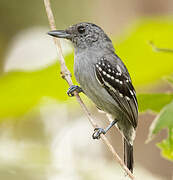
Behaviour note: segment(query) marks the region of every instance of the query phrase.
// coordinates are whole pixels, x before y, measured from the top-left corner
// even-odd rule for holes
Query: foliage
[[[140,112],[144,112],[148,110],[152,110],[154,112],[158,112],[166,105],[170,103],[173,99],[173,94],[167,94],[169,93],[165,94],[164,93],[160,94],[140,94],[137,96],[139,105],[139,110]]]
[[[125,38],[124,35],[120,37],[118,42],[115,41],[115,48],[117,53],[123,60],[127,66],[133,79],[133,83],[138,86],[143,85],[153,84],[153,82],[160,80],[163,76],[172,74],[173,61],[172,58],[173,58],[171,53],[166,53],[162,52],[156,53],[151,47],[149,43],[151,41],[153,41],[157,47],[173,48],[173,44],[172,42],[173,38],[172,34],[173,28],[173,21],[170,21],[170,19],[144,19],[146,20],[140,21],[132,27],[130,31],[128,28]]]
[[[168,138],[157,144],[158,147],[162,150],[162,154],[164,157],[173,161],[173,118],[172,120],[173,114],[173,101],[172,101],[163,108],[155,119],[150,127],[150,131],[148,139],[149,140],[161,130],[165,128],[169,129],[168,130]]]
[[[57,71],[60,72],[60,68],[58,64],[55,64],[50,66],[43,69],[34,71],[32,72],[10,72],[0,77],[0,97],[1,101],[0,106],[1,111],[0,112],[0,119],[4,118],[15,117],[23,115],[36,105],[40,103],[41,98],[45,97],[49,97],[57,99],[58,101],[62,101],[67,100],[67,96],[66,96],[65,92],[68,87],[66,83],[64,83],[63,79],[58,76],[61,74],[57,74]],[[70,57],[66,57],[67,61]],[[71,54],[70,59],[72,59]]]

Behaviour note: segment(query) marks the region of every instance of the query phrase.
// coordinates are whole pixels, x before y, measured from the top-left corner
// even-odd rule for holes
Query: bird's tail
[[[128,169],[133,173],[133,162],[134,164],[133,155],[133,145],[131,145],[124,137],[124,162]]]

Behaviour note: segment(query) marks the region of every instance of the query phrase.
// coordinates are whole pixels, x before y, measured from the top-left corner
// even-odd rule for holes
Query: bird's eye
[[[77,29],[80,34],[81,34],[85,33],[85,27],[83,26],[79,26]]]

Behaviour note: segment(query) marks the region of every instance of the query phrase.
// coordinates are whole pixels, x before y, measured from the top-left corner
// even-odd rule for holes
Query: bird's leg
[[[96,128],[95,127],[94,132],[92,136],[93,139],[99,139],[101,134],[106,134],[107,133],[109,129],[112,129],[110,128],[116,124],[118,120],[116,119],[110,123],[109,126],[104,129],[102,128]]]
[[[83,92],[82,88],[76,85],[72,85],[68,90],[67,92],[68,96],[73,97],[74,95],[74,91],[76,91],[78,93]]]

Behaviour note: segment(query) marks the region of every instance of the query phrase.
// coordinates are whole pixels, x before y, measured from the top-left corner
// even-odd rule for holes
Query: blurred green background
[[[56,50],[51,37],[46,34],[49,30],[48,22],[43,1],[0,0],[0,7],[0,101],[0,179],[7,180],[15,179],[42,180],[64,180],[83,180],[108,179],[119,178],[123,176],[122,170],[112,159],[110,154],[102,143],[92,140],[91,136],[93,131],[81,109],[74,98],[69,98],[66,94],[68,87],[65,81],[60,78],[60,70]],[[157,179],[172,180],[172,162],[165,159],[173,159],[172,154],[173,146],[169,144],[169,148],[166,153],[165,143],[171,144],[173,137],[166,140],[160,145],[164,159],[160,154],[160,150],[154,145],[167,137],[167,128],[171,132],[173,127],[172,122],[172,83],[171,79],[173,70],[173,53],[167,52],[155,52],[149,42],[152,41],[159,48],[166,48],[173,49],[173,0],[138,0],[130,1],[110,0],[106,1],[100,0],[73,1],[51,0],[52,9],[55,16],[57,28],[62,29],[79,22],[84,21],[92,22],[101,26],[112,39],[117,53],[125,63],[130,73],[138,95],[139,109],[141,111],[135,144],[135,173],[138,178],[145,177],[145,179]],[[62,40],[63,50],[67,64],[73,75],[73,49],[70,43]],[[82,97],[87,104],[100,126],[106,126],[105,115],[98,113],[96,108],[83,94]],[[115,148],[122,157],[122,148],[121,137],[114,127],[108,135]],[[150,131],[150,137],[163,129],[153,141],[147,144],[145,142]],[[159,119],[153,129],[150,126],[154,118]],[[169,123],[164,124],[166,118]],[[159,118],[155,116],[159,113]],[[164,117],[165,113],[169,115]],[[76,82],[73,76],[73,81]]]

